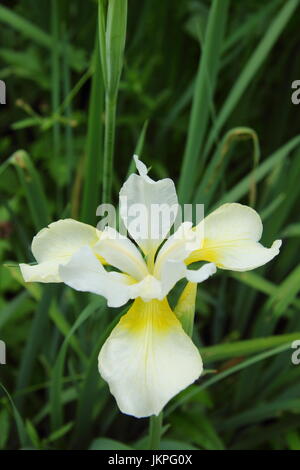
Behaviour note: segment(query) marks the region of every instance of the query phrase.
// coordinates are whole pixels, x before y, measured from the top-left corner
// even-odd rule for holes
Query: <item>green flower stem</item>
[[[116,112],[117,98],[116,94],[112,95],[107,93],[106,96],[105,123],[104,151],[103,172],[103,185],[102,202],[107,203],[111,202],[112,182],[113,164],[114,146],[115,134]]]
[[[157,416],[151,416],[150,418],[149,435],[149,449],[152,450],[159,450],[160,446],[160,441],[162,432],[163,412],[162,412]]]

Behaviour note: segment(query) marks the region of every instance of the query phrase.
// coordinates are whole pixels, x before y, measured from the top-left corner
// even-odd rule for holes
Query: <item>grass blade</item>
[[[180,406],[187,402],[195,395],[201,390],[205,389],[212,385],[237,372],[257,363],[287,350],[292,346],[288,343],[275,348],[271,350],[257,355],[252,358],[246,360],[241,363],[226,370],[220,373],[208,380],[203,384],[195,389],[194,388],[188,393],[181,397],[172,405],[165,411],[167,416]]]
[[[20,368],[17,379],[16,391],[20,391],[29,385],[32,371],[41,346],[43,345],[43,336],[46,330],[48,319],[48,311],[50,307],[53,295],[55,290],[55,286],[45,286],[41,300],[36,311],[29,335],[22,357]],[[24,397],[20,395],[16,398],[16,402],[19,409],[22,408]]]
[[[206,157],[211,149],[213,143],[217,138],[218,134],[245,91],[258,70],[266,59],[271,49],[274,45],[299,4],[299,0],[291,0],[285,2],[282,8],[278,14],[248,61],[242,72],[239,76],[228,96],[218,116],[208,137],[204,152]]]
[[[292,139],[287,143],[281,147],[259,165],[252,174],[246,176],[230,190],[213,206],[216,208],[222,204],[227,202],[231,202],[238,201],[249,191],[253,182],[257,183],[263,179],[267,174],[273,170],[275,166],[281,163],[300,143],[300,136],[298,135]]]
[[[45,196],[40,178],[40,176],[36,170],[28,154],[25,151],[21,150],[14,153],[10,159],[10,162],[15,166],[21,183],[24,189],[26,197],[30,210],[33,222],[37,231],[49,224],[50,220],[48,209],[48,204]]]
[[[105,103],[105,124],[104,147],[103,176],[103,182],[102,203],[111,203],[112,182],[116,120],[116,109],[119,84],[122,68],[126,34],[127,18],[127,0],[112,0],[108,3],[107,16],[106,22],[104,18],[105,13],[102,0],[99,3],[99,34],[100,56],[102,61],[103,75],[106,90]],[[105,43],[103,43],[104,36],[103,25],[106,23]]]
[[[219,65],[219,60],[223,42],[223,35],[225,27],[229,2],[228,0],[214,0],[210,12],[205,38],[203,50],[197,75],[195,86],[187,138],[179,182],[179,198],[181,202],[188,203],[192,195],[197,176],[201,170],[204,162],[202,158],[199,161],[199,157],[208,122],[215,83]]]
[[[261,351],[279,346],[283,344],[290,343],[290,344],[295,340],[300,338],[300,332],[295,332],[295,333],[273,336],[262,338],[258,338],[230,343],[221,344],[200,349],[201,355],[204,361],[216,361],[229,359],[241,356],[246,356],[257,353]]]
[[[99,201],[100,187],[101,164],[103,160],[102,155],[103,127],[102,120],[102,116],[104,108],[104,91],[103,80],[101,70],[101,65],[99,59],[99,44],[97,36],[95,51],[93,59],[93,72],[89,107],[87,144],[84,173],[83,200],[81,214],[81,220],[86,223],[95,224],[96,218],[96,213],[97,205]]]

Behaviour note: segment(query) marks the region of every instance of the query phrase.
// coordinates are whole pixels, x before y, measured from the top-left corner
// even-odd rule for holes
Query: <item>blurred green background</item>
[[[300,449],[300,367],[291,363],[291,342],[300,337],[300,267],[299,244],[300,162],[299,107],[291,103],[292,81],[300,79],[299,30],[300,9],[298,0],[230,0],[129,0],[124,64],[118,90],[113,180],[113,201],[117,201],[118,191],[129,170],[133,153],[137,149],[155,178],[172,177],[177,185],[181,202],[205,203],[206,213],[224,202],[241,202],[252,206],[261,214],[264,224],[263,242],[269,246],[274,239],[283,238],[281,254],[264,268],[248,273],[219,272],[214,278],[199,287],[194,340],[201,350],[206,372],[199,382],[180,394],[166,408],[161,449]],[[97,356],[100,348],[121,311],[107,308],[102,298],[76,292],[62,285],[24,284],[16,263],[33,261],[29,244],[35,232],[52,221],[69,216],[93,224],[97,223],[96,208],[102,201],[103,140],[105,124],[105,89],[102,78],[97,38],[97,0],[6,0],[0,5],[0,79],[6,82],[8,104],[0,106],[0,193],[1,197],[0,218],[0,338],[7,344],[7,365],[0,365],[0,449],[102,449],[147,448],[148,422],[121,415],[97,371]],[[182,289],[181,283],[169,299],[173,306]]]

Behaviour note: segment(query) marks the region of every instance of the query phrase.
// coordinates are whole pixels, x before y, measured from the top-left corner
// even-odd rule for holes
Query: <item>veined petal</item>
[[[201,260],[214,262],[218,268],[240,271],[245,271],[253,269],[263,265],[272,259],[279,253],[279,249],[281,245],[281,240],[276,240],[270,248],[266,248],[258,242],[261,238],[263,226],[260,217],[254,209],[237,203],[225,204],[208,216],[198,225],[197,230],[202,231],[204,237],[200,249],[194,251],[186,260],[186,264]]]
[[[147,170],[144,164],[135,156],[135,160],[139,175],[135,174],[131,175],[121,188],[120,195],[120,213],[126,228],[131,236],[141,248],[145,255],[153,254],[162,241],[167,235],[175,220],[178,209],[178,201],[174,184],[171,179],[163,179],[156,182],[147,175]]]
[[[108,263],[133,277],[134,279],[139,280],[143,279],[148,273],[147,266],[139,250],[128,238],[123,236],[114,229],[110,227],[106,227],[102,233],[100,241],[94,247],[95,252],[103,256]]]
[[[93,246],[98,240],[101,234],[96,228],[72,219],[64,219],[50,224],[47,228],[42,229],[33,239],[31,248],[34,256],[39,265],[34,265],[20,264],[20,268],[25,281],[28,282],[61,282],[58,270],[59,265],[67,263],[73,254],[84,245]]]
[[[103,296],[107,299],[108,306],[117,307],[124,305],[129,300],[130,296],[129,286],[130,282],[129,278],[119,273],[111,272],[107,272],[104,268],[91,249],[92,248],[85,246],[76,252],[68,263],[59,267],[59,274],[64,283],[77,290],[94,293]]]
[[[166,299],[162,301],[154,300],[144,303],[141,299],[137,299],[128,312],[120,321],[114,329],[102,348],[99,355],[99,370],[103,379],[107,381],[120,409],[123,413],[139,417],[146,417],[152,415],[158,415],[170,399],[197,379],[203,370],[202,361],[198,350],[184,331],[181,325],[170,308]]]

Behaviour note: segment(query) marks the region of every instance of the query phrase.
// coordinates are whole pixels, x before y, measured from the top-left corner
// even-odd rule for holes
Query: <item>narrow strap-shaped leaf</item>
[[[300,332],[296,332],[290,334],[271,336],[263,338],[258,338],[221,344],[200,349],[200,352],[203,358],[206,362],[224,360],[236,357],[247,356],[290,342],[290,345],[295,340],[300,338]]]
[[[40,349],[43,344],[43,335],[45,334],[48,321],[48,310],[49,310],[56,286],[50,285],[48,286],[44,286],[43,294],[36,311],[35,314],[30,331],[22,356],[20,368],[18,373],[16,390],[20,391],[28,386],[36,359]],[[21,409],[23,404],[24,396],[20,395],[16,398],[16,403],[19,409]]]
[[[284,3],[282,8],[272,23],[259,44],[247,62],[245,66],[231,90],[222,108],[219,113],[217,118],[208,137],[204,152],[204,156],[206,157],[210,150],[221,129],[232,112],[258,70],[266,59],[271,49],[274,45],[296,8],[299,4],[299,0],[290,0]]]
[[[193,191],[197,176],[201,170],[203,162],[202,156],[199,157],[211,109],[211,104],[219,63],[220,54],[223,43],[223,34],[226,22],[227,15],[227,11],[229,4],[229,0],[214,0],[211,8],[201,57],[195,85],[187,138],[179,183],[179,199],[185,203],[189,202]]]
[[[291,347],[290,343],[271,349],[270,351],[264,352],[248,359],[240,363],[235,366],[229,368],[222,372],[207,380],[201,385],[197,388],[191,388],[190,392],[186,393],[181,397],[177,399],[175,403],[168,408],[165,413],[167,416],[180,406],[187,402],[191,399],[201,390],[205,389],[214,384],[237,372],[253,365],[268,358],[279,354],[287,350]]]
[[[2,383],[0,381],[0,386],[4,392],[7,396],[12,407],[14,418],[15,420],[18,433],[19,440],[22,447],[24,447],[28,444],[29,440],[26,431],[24,423],[20,414],[16,406],[15,405],[13,400],[11,396],[8,391]]]
[[[300,144],[300,136],[299,134],[277,150],[270,156],[266,159],[255,169],[253,173],[249,174],[245,177],[223,196],[213,207],[213,209],[218,207],[222,204],[226,202],[235,202],[240,200],[249,190],[251,186],[251,183],[253,180],[257,183],[265,177],[273,168],[284,160],[287,156],[291,152]]]
[[[52,431],[54,431],[61,428],[63,423],[63,409],[61,396],[62,390],[63,369],[64,369],[65,358],[69,341],[72,336],[79,327],[96,311],[103,302],[102,298],[98,298],[84,309],[79,316],[67,335],[61,347],[58,357],[54,366],[52,378],[52,384],[50,388],[51,416]]]
[[[40,176],[36,170],[28,154],[24,150],[20,150],[15,152],[10,159],[10,163],[14,165],[17,171],[21,183],[24,189],[33,222],[37,231],[49,224],[50,220],[48,209],[48,205],[41,181]]]
[[[100,190],[101,168],[103,160],[103,129],[102,116],[104,108],[104,91],[103,80],[101,72],[101,65],[99,59],[99,40],[97,36],[95,51],[93,58],[93,71],[91,91],[89,105],[87,143],[86,155],[84,165],[83,204],[82,202],[81,217],[81,221],[94,225],[96,220],[96,213],[97,205],[101,203],[100,196]]]

